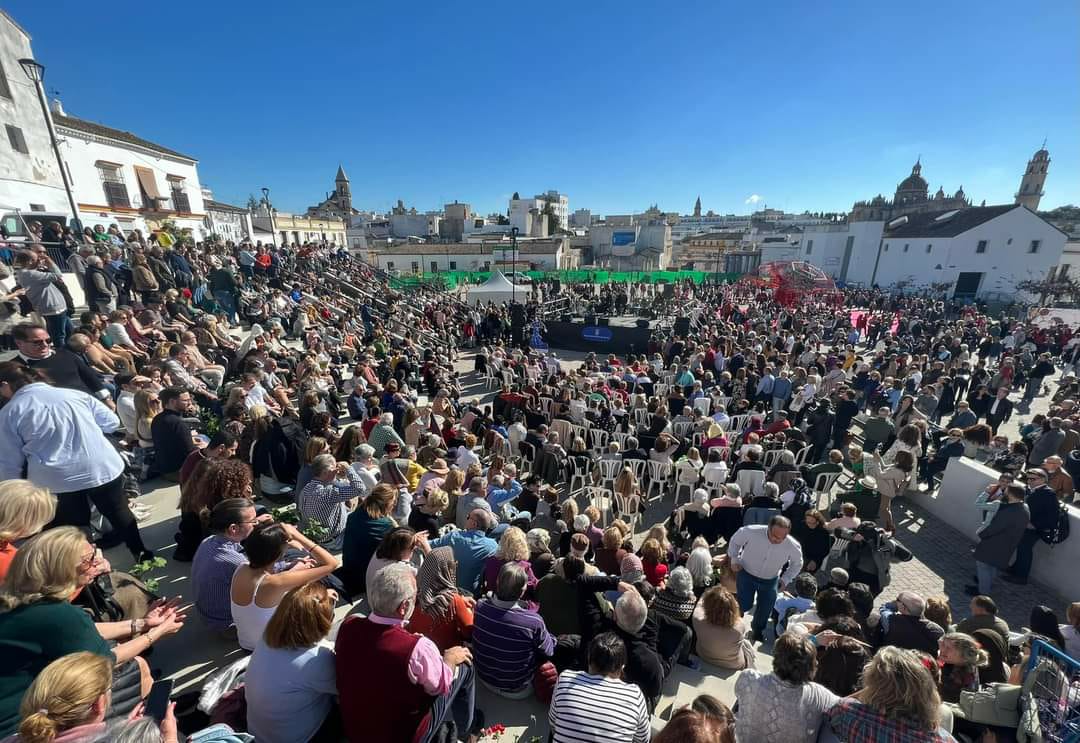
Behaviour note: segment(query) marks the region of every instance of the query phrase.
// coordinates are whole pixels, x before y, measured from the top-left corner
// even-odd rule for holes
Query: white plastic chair
[[[741,415],[730,416],[728,427],[728,431],[735,434],[741,433],[746,428],[749,415],[747,414],[739,414]]]
[[[658,500],[663,498],[673,472],[673,468],[671,464],[667,462],[648,460],[649,484],[646,495],[647,500]],[[657,487],[658,493],[656,499],[650,497],[654,486]]]
[[[631,467],[639,483],[644,479],[649,462],[648,460],[640,459],[632,459],[628,460],[624,460],[623,465]]]
[[[553,416],[555,402],[553,398],[547,397],[539,397],[539,405],[542,413],[548,421],[552,420]]]
[[[605,485],[609,482],[613,484],[615,480],[618,476],[622,469],[623,465],[621,461],[613,459],[601,459],[597,462],[600,472],[602,481]]]
[[[821,495],[825,495],[825,505],[824,510],[827,512],[831,504],[831,492],[834,485],[843,472],[832,472],[830,473],[821,473],[816,478],[813,487],[813,494],[815,502],[815,507],[820,508],[820,501]]]
[[[638,408],[634,410],[634,424],[640,427],[645,425],[648,419],[649,413],[646,408]]]
[[[596,507],[601,512],[602,526],[606,527],[608,524],[608,510],[612,502],[612,491],[606,487],[589,485],[584,488],[584,494],[590,504]]]
[[[586,430],[585,426],[571,424],[570,429],[571,435],[574,439],[579,438],[585,440],[586,436]],[[568,446],[571,442],[567,442]]]
[[[720,457],[722,461],[726,463],[730,461],[731,447],[713,447],[708,451],[716,451],[720,452]]]
[[[800,450],[796,455],[795,460],[796,467],[805,465],[809,456],[813,446],[809,445]]]
[[[694,424],[691,422],[672,423],[672,432],[675,437],[680,440],[684,439],[688,435]]]
[[[590,449],[601,455],[606,449],[609,439],[608,433],[602,429],[598,428],[588,428],[588,439],[587,443]]]
[[[666,401],[667,396],[670,389],[670,384],[662,383],[656,383],[654,386],[654,395],[659,398]]]
[[[700,415],[707,416],[710,414],[711,406],[711,400],[707,397],[700,397],[695,399],[693,405],[694,410]]]
[[[739,471],[736,481],[740,488],[741,493],[745,496],[759,496],[763,494],[763,487],[765,480],[766,473],[758,470],[748,470],[744,469]]]
[[[613,432],[612,437],[619,443],[620,447],[620,451],[625,451],[626,447],[626,440],[632,435],[624,432]]]
[[[570,479],[569,486],[569,492],[571,495],[576,491],[575,484],[579,480],[583,489],[589,484],[591,473],[591,462],[588,457],[582,456],[576,456],[572,458],[573,462],[573,474]],[[589,466],[584,467],[587,461]]]
[[[727,470],[710,469],[703,472],[704,482],[704,488],[708,490],[711,496],[719,497],[723,492],[724,486],[727,476]]]
[[[701,431],[693,433],[691,440],[692,446],[700,448],[705,438],[706,433]]]
[[[640,497],[637,495],[626,495],[616,492],[613,495],[615,504],[617,505],[619,512],[618,518],[627,522],[633,527],[642,520],[642,516],[639,510],[640,504]]]
[[[762,462],[763,466],[768,470],[778,462],[784,449],[775,449],[766,451],[765,450]]]

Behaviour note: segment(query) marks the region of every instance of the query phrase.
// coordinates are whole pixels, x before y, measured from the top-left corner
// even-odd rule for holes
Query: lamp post
[[[276,246],[276,227],[274,221],[273,211],[269,197],[270,189],[266,187],[262,187],[261,190],[264,196],[264,202],[267,209],[271,235],[271,244]]]
[[[73,232],[81,231],[81,223],[77,205],[72,190],[72,186],[59,147],[54,125],[45,94],[43,83],[45,67],[31,57],[18,60],[20,65],[28,78],[34,85],[63,183],[73,217]]]
[[[516,274],[517,244],[518,227],[515,226],[511,228],[511,245],[513,256],[513,266],[514,270],[512,275]],[[512,281],[512,304],[516,304],[516,275]]]

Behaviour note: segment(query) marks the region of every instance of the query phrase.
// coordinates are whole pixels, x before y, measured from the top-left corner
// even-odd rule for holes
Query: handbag
[[[1015,729],[1019,724],[1021,716],[1020,706],[1021,686],[1007,683],[993,683],[977,690],[961,690],[958,706],[960,716],[971,722]]]

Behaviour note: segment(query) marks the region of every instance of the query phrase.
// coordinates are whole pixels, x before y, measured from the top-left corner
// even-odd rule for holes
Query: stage
[[[586,323],[585,318],[578,317],[572,318],[569,322],[549,320],[544,321],[547,331],[544,339],[550,348],[589,352],[600,354],[646,354],[652,332],[651,327],[655,321],[643,320],[635,316],[623,316],[607,318],[589,318],[590,322]],[[645,327],[637,327],[638,322],[644,323]]]

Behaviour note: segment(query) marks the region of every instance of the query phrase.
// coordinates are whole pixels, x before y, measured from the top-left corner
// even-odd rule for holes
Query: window
[[[10,145],[14,151],[25,154],[29,154],[28,148],[22,130],[18,127],[11,125],[6,125],[6,129]]]
[[[489,261],[484,261],[483,268],[484,271],[490,271],[491,267],[491,262]]]
[[[191,210],[189,198],[185,191],[185,181],[182,177],[169,175],[167,178],[173,203],[173,209],[178,212],[190,213]]]
[[[414,273],[419,273],[420,269],[420,263],[417,261],[411,261],[411,271]]]
[[[125,182],[119,165],[100,161],[96,165],[102,182],[106,203],[111,207],[119,207],[130,208],[131,204]]]
[[[888,252],[889,248],[889,246],[886,242],[886,244],[884,244],[884,252]]]
[[[457,265],[456,261],[450,261],[448,265],[450,270],[452,271],[457,270]]]
[[[12,99],[12,97],[6,74],[4,68],[0,64],[0,96],[10,99]]]
[[[1034,254],[1038,253],[1041,244],[1041,240],[1032,240],[1029,247],[1028,254]]]
[[[808,240],[806,250],[806,255],[810,255],[812,253],[813,241],[814,240]]]
[[[932,244],[927,244],[926,249],[926,253],[931,253],[932,249]]]
[[[437,261],[432,261],[430,262],[431,272],[434,273],[438,271],[438,265]]]
[[[394,269],[394,262],[388,260],[387,265],[387,270],[389,271],[393,271]]]
[[[30,206],[30,211],[35,212],[45,212],[45,205],[41,204],[31,203]]]
[[[904,244],[903,248],[903,252],[908,252],[910,245],[911,244]]]
[[[1013,241],[1013,240],[1011,237],[1007,239],[1007,245],[1011,245]]]
[[[978,254],[984,254],[987,250],[988,241],[984,240],[979,240],[977,244],[976,251],[974,251]]]

